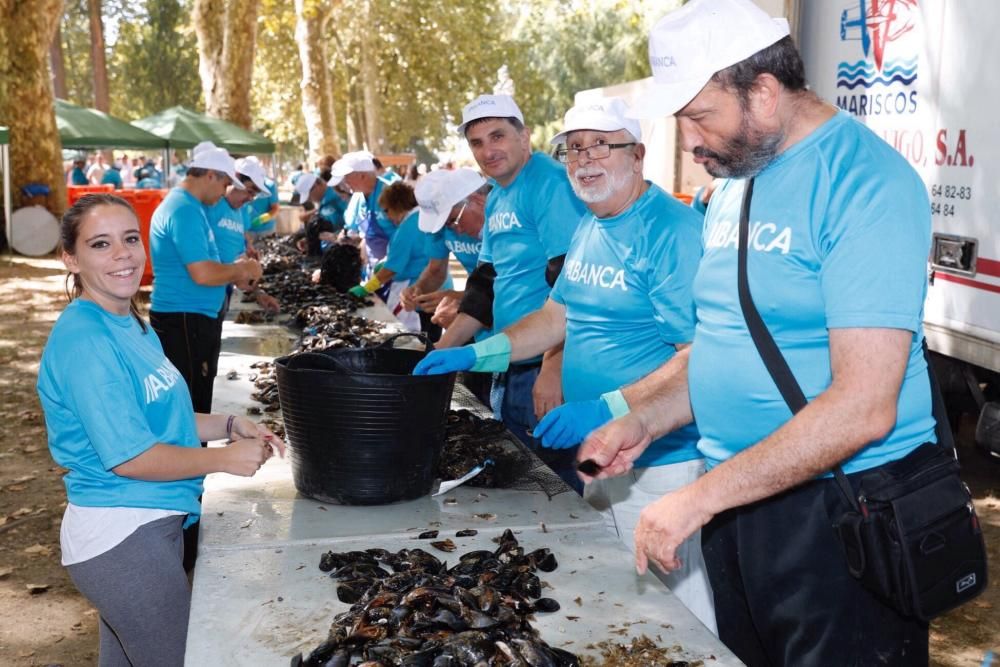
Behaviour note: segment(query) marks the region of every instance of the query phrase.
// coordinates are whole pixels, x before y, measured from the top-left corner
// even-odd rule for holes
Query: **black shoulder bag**
[[[875,595],[902,614],[927,621],[976,597],[987,585],[986,548],[968,487],[961,481],[954,443],[937,383],[928,358],[928,369],[938,444],[923,444],[904,458],[860,474],[857,496],[839,464],[832,472],[850,508],[833,526],[843,547],[850,573]],[[806,406],[807,399],[751,299],[747,275],[747,256],[750,205],[754,180],[747,180],[739,221],[738,286],[740,305],[752,339],[768,371],[793,415]]]

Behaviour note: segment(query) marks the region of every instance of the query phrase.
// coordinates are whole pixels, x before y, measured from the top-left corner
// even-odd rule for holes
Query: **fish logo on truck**
[[[866,123],[916,167],[971,167],[975,164],[965,128],[929,128],[918,117],[918,106],[921,100],[917,85],[924,26],[918,0],[857,0],[841,10],[838,24],[841,46],[836,67],[835,104]],[[940,212],[946,215],[954,208],[941,204]]]
[[[890,47],[895,42],[915,30],[917,0],[859,0],[857,4],[843,9],[840,20],[840,38],[842,42],[856,42],[860,47],[862,58],[855,61],[844,60],[838,63],[836,85],[838,91],[836,102],[838,106],[857,116],[893,114],[913,114],[917,107],[917,91],[912,88],[917,79],[918,53]],[[887,59],[887,52],[896,57]]]

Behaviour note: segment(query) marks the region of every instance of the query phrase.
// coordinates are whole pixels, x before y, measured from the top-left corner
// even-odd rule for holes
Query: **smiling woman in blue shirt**
[[[268,430],[243,417],[194,413],[187,385],[165,355],[155,332],[141,319],[133,303],[146,260],[136,214],[126,202],[109,194],[84,195],[64,216],[61,228],[62,258],[72,278],[71,301],[54,326],[42,355],[37,388],[44,411],[50,451],[56,463],[68,470],[64,478],[68,501],[61,526],[62,561],[75,585],[100,612],[100,664],[182,664],[190,603],[190,589],[182,564],[182,526],[198,520],[203,476],[214,471],[251,477],[276,449],[283,454],[285,445]],[[200,440],[229,439],[227,447],[202,449]]]

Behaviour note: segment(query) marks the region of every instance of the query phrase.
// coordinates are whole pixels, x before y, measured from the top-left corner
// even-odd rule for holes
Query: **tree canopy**
[[[460,120],[462,106],[479,93],[492,92],[500,66],[506,66],[516,88],[516,98],[539,144],[555,130],[577,91],[647,76],[646,35],[653,22],[680,2],[645,0],[514,0],[505,4],[466,0],[259,0],[256,13],[256,48],[246,55],[252,60],[252,79],[238,84],[250,87],[251,129],[267,134],[289,154],[304,154],[311,137],[303,113],[303,63],[296,38],[296,1],[302,13],[322,12],[317,21],[328,90],[323,91],[335,120],[329,128],[342,151],[364,146],[380,152],[436,148]],[[112,115],[134,120],[174,105],[206,110],[199,72],[199,46],[196,36],[196,0],[102,0]],[[87,0],[66,0],[60,27],[69,102],[93,107]]]

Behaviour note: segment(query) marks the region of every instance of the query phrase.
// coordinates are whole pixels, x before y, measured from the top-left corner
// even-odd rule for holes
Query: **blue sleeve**
[[[931,213],[926,188],[907,163],[874,158],[866,164],[880,164],[878,173],[874,168],[853,170],[851,178],[831,178],[835,192],[831,198],[817,243],[824,255],[820,276],[828,328],[897,328],[915,332],[919,330],[927,285],[927,259],[930,248]]]
[[[691,203],[690,206],[694,211],[703,215],[707,212],[707,203],[703,202],[701,196],[705,189],[705,185],[696,190]]]
[[[430,259],[447,259],[449,255],[449,251],[445,243],[445,233],[443,229],[433,234],[426,234],[425,245],[425,252]]]
[[[581,218],[587,211],[584,204],[574,194],[563,169],[558,178],[554,178],[546,186],[535,189],[535,199],[531,210],[539,212],[537,216],[537,222],[540,238],[546,257],[550,259],[566,254],[571,240]]]
[[[492,213],[495,190],[488,195],[484,211],[484,224],[482,228],[482,239],[478,263],[493,263],[489,229],[489,223]]]
[[[670,222],[675,232],[663,238],[650,249],[647,276],[650,301],[653,307],[655,324],[661,339],[668,344],[688,343],[693,340],[696,320],[696,315],[693,296],[693,285],[702,251],[701,238],[702,218],[690,209],[677,202],[675,219]]]
[[[361,210],[364,205],[364,196],[360,193],[354,193],[346,207],[345,212],[345,227],[348,231],[357,232],[360,230],[360,224],[363,216]]]
[[[556,280],[555,284],[550,292],[549,297],[551,300],[565,307],[565,299],[562,293],[562,289],[561,288],[564,283],[564,278],[563,273],[561,273]]]
[[[407,267],[418,244],[424,241],[420,237],[424,234],[414,225],[404,223],[398,228],[389,245],[384,267],[397,274],[401,272]]]
[[[66,360],[73,359],[72,370],[62,374],[62,399],[78,420],[106,470],[110,470],[142,453],[158,442],[150,429],[137,398],[130,373],[124,362],[114,351],[111,341],[103,337],[94,335],[79,337],[69,343],[59,356]]]
[[[179,207],[170,216],[168,235],[184,265],[202,261],[216,261],[212,256],[208,234],[208,224],[206,212],[198,207],[192,205]]]

